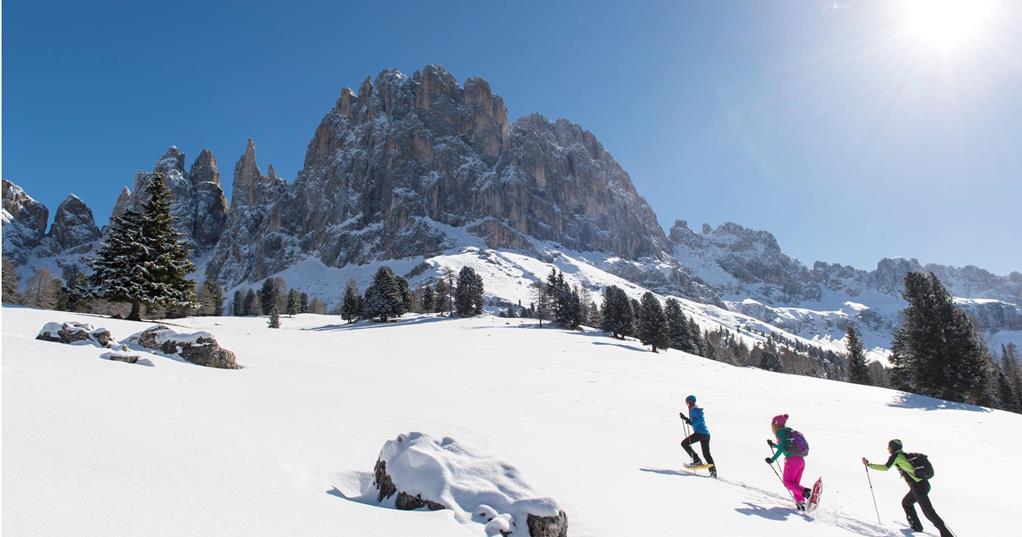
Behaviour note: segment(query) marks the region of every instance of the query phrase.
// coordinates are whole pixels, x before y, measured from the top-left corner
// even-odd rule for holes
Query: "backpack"
[[[916,477],[922,479],[931,479],[934,475],[934,468],[926,455],[921,453],[905,453],[905,455],[910,464],[914,467],[914,472]]]
[[[809,451],[809,446],[807,441],[803,435],[798,431],[789,428],[788,436],[789,442],[789,456],[795,456],[804,457],[808,455]]]

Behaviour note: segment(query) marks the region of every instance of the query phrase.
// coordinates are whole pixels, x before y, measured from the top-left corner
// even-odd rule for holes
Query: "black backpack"
[[[922,479],[931,479],[934,475],[934,468],[926,455],[919,453],[906,453],[905,455],[910,464],[914,467],[914,472],[916,477]]]

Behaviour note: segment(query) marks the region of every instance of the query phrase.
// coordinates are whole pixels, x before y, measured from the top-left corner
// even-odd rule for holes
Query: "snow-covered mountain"
[[[204,149],[186,173],[184,153],[172,146],[149,171],[137,172],[133,188],[121,191],[113,213],[141,204],[145,183],[156,171],[163,174],[171,191],[175,225],[189,243],[199,269],[197,279],[217,279],[229,290],[256,287],[266,277],[281,275],[289,284],[335,304],[348,274],[365,283],[369,269],[387,261],[415,283],[434,281],[439,270],[484,257],[494,270],[486,285],[492,305],[531,300],[530,285],[569,258],[569,274],[596,295],[612,280],[700,304],[700,323],[734,329],[755,325],[834,350],[849,324],[857,324],[879,356],[888,345],[901,308],[900,286],[907,271],[928,270],[937,274],[993,341],[1022,341],[1022,273],[999,277],[979,268],[921,265],[913,259],[883,259],[872,272],[818,261],[811,269],[784,252],[772,234],[729,223],[695,232],[679,219],[667,235],[629,177],[593,134],[566,120],[550,121],[536,113],[510,122],[503,100],[479,77],[460,83],[441,66],[431,65],[409,76],[390,69],[364,81],[357,92],[346,88],[322,120],[308,146],[304,166],[292,183],[277,176],[271,164],[264,174],[257,162],[252,139],[235,165],[232,197],[228,207],[214,154]],[[87,206],[72,195],[61,206],[47,235],[48,209],[6,179],[3,192],[3,249],[25,279],[40,265],[59,275],[95,248],[99,232]]]

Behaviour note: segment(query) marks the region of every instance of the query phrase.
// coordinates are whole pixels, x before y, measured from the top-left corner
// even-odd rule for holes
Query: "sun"
[[[995,0],[908,0],[906,14],[907,30],[919,44],[947,50],[956,49],[969,45],[981,37],[989,22],[994,9]]]

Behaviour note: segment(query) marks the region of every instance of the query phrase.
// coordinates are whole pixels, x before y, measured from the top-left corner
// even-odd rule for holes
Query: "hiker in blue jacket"
[[[709,466],[709,472],[712,477],[717,477],[717,472],[713,458],[710,452],[710,434],[705,422],[704,412],[702,408],[696,406],[696,396],[690,395],[686,398],[686,402],[690,416],[686,416],[684,412],[680,412],[679,415],[683,421],[691,426],[693,430],[692,434],[682,441],[681,445],[692,459],[692,463],[688,466],[698,466],[703,464],[701,459],[694,451],[690,445],[697,442],[701,444],[701,450],[706,462]]]

